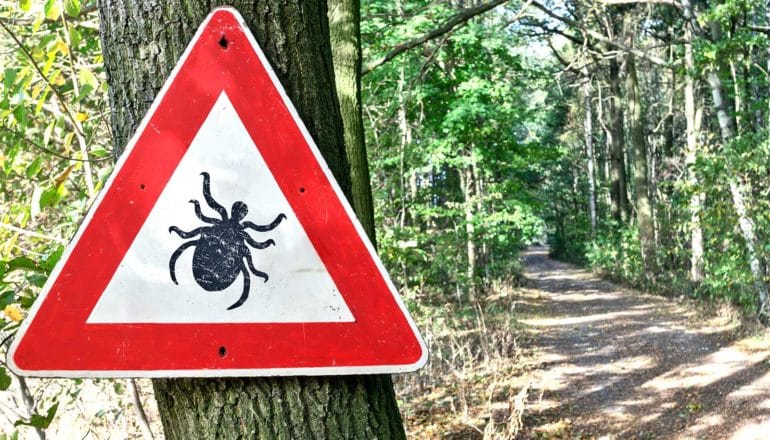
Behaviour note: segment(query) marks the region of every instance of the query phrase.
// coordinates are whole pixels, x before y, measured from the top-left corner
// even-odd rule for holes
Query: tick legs
[[[241,295],[239,299],[233,304],[226,310],[232,310],[241,306],[246,300],[248,298],[250,286],[250,276],[248,271],[246,267],[242,267],[242,271],[244,278],[243,286],[243,290]]]
[[[197,240],[194,241],[186,242],[179,247],[172,255],[169,261],[170,276],[173,282],[178,285],[175,274],[175,267],[176,261],[183,252],[188,248],[193,246],[197,244]]]
[[[210,207],[220,214],[221,218],[226,221],[228,217],[226,209],[215,201],[211,194],[210,185],[210,178],[209,173],[205,172],[200,173],[203,177],[203,194],[206,201]]]
[[[266,240],[268,241],[260,242],[256,241],[245,233],[243,233],[244,238],[249,245],[257,249],[264,249],[270,246],[274,246],[275,244],[274,240],[270,239]]]
[[[216,219],[205,216],[202,212],[199,201],[193,199],[193,200],[188,201],[193,204],[195,213],[198,218],[203,221],[210,224],[217,224],[222,222]]]
[[[248,267],[251,271],[255,275],[264,279],[264,282],[267,282],[269,277],[267,273],[257,270],[254,266],[251,256],[247,254],[245,257],[244,257],[247,263]]]
[[[242,222],[243,228],[251,228],[259,232],[267,232],[272,230],[276,228],[281,222],[283,220],[287,218],[285,214],[281,213],[276,218],[274,221],[267,225],[257,225],[252,222],[248,221]]]
[[[200,227],[193,230],[189,232],[186,232],[182,230],[176,226],[171,226],[169,229],[169,233],[174,232],[178,234],[181,238],[191,238],[201,234],[201,233],[205,227]]]

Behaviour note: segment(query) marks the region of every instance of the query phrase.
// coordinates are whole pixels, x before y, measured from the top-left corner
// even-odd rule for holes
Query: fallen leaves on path
[[[717,439],[770,440],[770,333],[748,332],[732,309],[708,309],[691,300],[663,298],[623,288],[577,267],[549,259],[545,248],[533,248],[524,254],[526,288],[494,288],[475,305],[422,304],[416,316],[431,348],[431,362],[420,373],[398,377],[396,381],[409,436],[416,439],[628,439],[651,440]]]
[[[770,338],[767,333],[745,337],[734,317],[709,314],[690,304],[622,288],[570,265],[549,259],[545,249],[532,249],[524,256],[531,288],[522,292],[529,311],[534,317],[522,321],[529,326],[540,365],[534,373],[536,386],[540,388],[544,398],[526,409],[535,425],[538,420],[570,420],[570,430],[555,437],[542,437],[541,428],[552,422],[527,428],[524,438],[745,439],[770,439]]]

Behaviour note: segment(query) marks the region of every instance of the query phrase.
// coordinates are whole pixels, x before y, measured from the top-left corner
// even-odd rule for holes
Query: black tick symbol
[[[244,278],[243,291],[239,299],[227,309],[231,310],[240,307],[248,298],[250,286],[250,277],[249,270],[256,276],[263,278],[264,282],[268,282],[268,274],[257,270],[254,266],[249,246],[258,249],[264,249],[276,243],[271,239],[261,242],[255,240],[245,231],[250,228],[259,232],[266,232],[275,229],[287,216],[281,212],[269,225],[257,225],[249,221],[242,221],[248,213],[248,207],[244,202],[238,201],[233,204],[229,218],[226,209],[213,199],[210,189],[210,175],[206,172],[202,172],[203,180],[203,195],[208,205],[220,215],[221,219],[205,217],[201,210],[200,203],[196,200],[189,200],[193,204],[196,216],[204,222],[213,226],[202,226],[187,233],[176,226],[171,226],[168,232],[174,232],[184,239],[200,236],[197,240],[189,241],[182,244],[170,257],[169,266],[171,280],[176,284],[175,265],[178,258],[187,248],[195,247],[192,265],[194,279],[206,291],[221,291],[230,286],[241,272]]]

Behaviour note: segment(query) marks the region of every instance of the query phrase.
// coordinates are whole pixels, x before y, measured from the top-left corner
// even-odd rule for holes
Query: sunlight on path
[[[541,398],[530,408],[533,424],[544,423],[532,432],[569,439],[581,433],[599,438],[683,439],[770,439],[770,338],[753,337],[740,339],[735,330],[736,324],[729,319],[704,318],[683,303],[622,288],[575,267],[549,259],[545,248],[533,248],[524,254],[527,278],[532,282],[517,306],[518,311],[529,318],[521,321],[532,332],[540,366],[535,374]]]

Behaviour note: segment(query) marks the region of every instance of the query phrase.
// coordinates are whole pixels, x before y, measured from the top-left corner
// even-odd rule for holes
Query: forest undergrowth
[[[534,364],[530,351],[526,347],[527,335],[518,321],[517,304],[519,298],[518,277],[505,277],[490,283],[487,292],[472,303],[452,301],[422,301],[412,313],[426,340],[430,353],[429,364],[415,374],[397,376],[395,381],[409,438],[464,439],[472,438],[495,439],[514,438],[522,427],[522,419],[527,400],[531,398],[531,382],[528,372]]]
[[[424,336],[430,352],[429,363],[416,373],[393,376],[408,437],[418,439],[513,439],[521,431],[527,401],[539,397],[532,392],[532,380],[529,373],[536,365],[524,326],[519,323],[517,305],[522,296],[518,277],[507,277],[493,281],[474,303],[441,300],[435,295],[419,294],[419,305],[412,308],[413,317]],[[77,381],[37,379],[28,382],[35,401],[60,401],[56,415],[46,432],[55,435],[101,438],[122,435],[137,439],[143,439],[129,384],[123,379],[81,380]],[[155,438],[163,438],[160,421],[149,380],[137,381],[139,395]],[[21,438],[34,437],[33,427],[19,427]],[[14,406],[14,402],[5,402],[5,407]],[[5,393],[9,398],[19,393]]]

